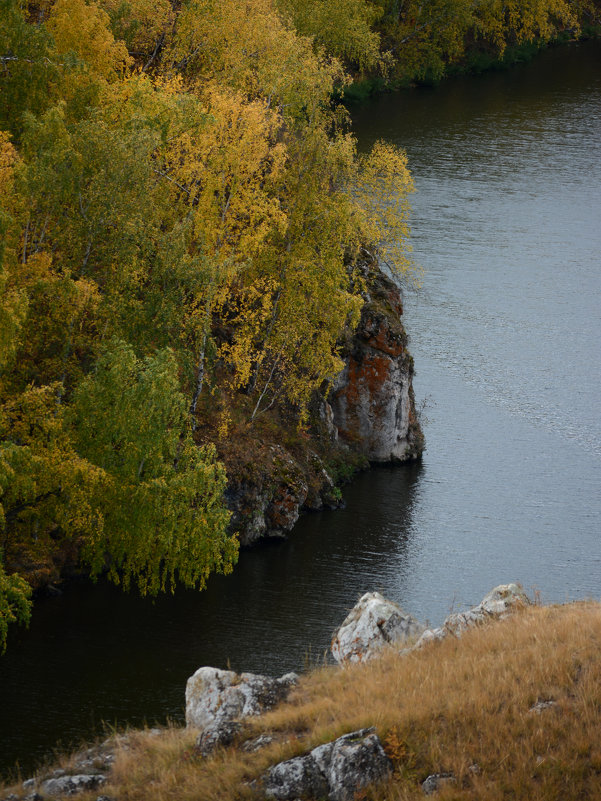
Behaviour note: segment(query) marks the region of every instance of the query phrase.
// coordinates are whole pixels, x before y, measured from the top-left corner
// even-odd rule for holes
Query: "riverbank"
[[[361,315],[355,327],[347,326],[337,346],[343,369],[313,394],[305,426],[299,426],[297,410],[281,398],[249,425],[254,400],[245,393],[222,390],[199,400],[196,445],[215,448],[228,476],[224,496],[230,516],[228,532],[244,548],[261,540],[286,537],[303,514],[342,506],[342,487],[371,464],[395,464],[420,460],[425,444],[413,393],[414,362],[408,348],[408,336],[402,321],[403,308],[401,289],[366,251],[356,265],[363,283]],[[8,568],[26,578],[37,596],[57,594],[63,581],[86,578],[90,570],[81,560],[82,540],[59,540],[44,551],[14,547],[5,553]],[[227,426],[222,427],[222,417],[227,416]]]
[[[429,73],[419,76],[408,75],[395,77],[378,75],[358,76],[344,89],[343,102],[351,108],[360,105],[381,94],[401,92],[420,87],[437,87],[444,79],[464,75],[478,75],[482,73],[508,70],[518,65],[528,63],[547,50],[601,38],[601,24],[584,26],[576,37],[573,31],[562,32],[550,39],[536,39],[507,46],[501,55],[489,49],[478,47],[467,48],[462,60],[446,65],[444,70],[435,74]]]
[[[567,605],[523,608],[507,619],[467,631],[460,639],[450,637],[404,656],[390,650],[374,661],[345,668],[323,668],[305,675],[284,703],[260,717],[248,719],[235,744],[202,758],[195,748],[196,730],[177,727],[131,732],[114,740],[109,780],[101,789],[83,793],[81,799],[110,798],[131,801],[153,798],[190,800],[258,799],[265,797],[254,781],[261,778],[271,765],[305,753],[348,732],[373,726],[393,767],[392,775],[379,786],[364,789],[361,798],[383,801],[424,798],[423,782],[428,776],[445,774],[454,780],[439,788],[436,798],[492,800],[502,797],[532,801],[561,797],[592,798],[601,794],[601,751],[597,741],[601,715],[601,605],[590,601]],[[39,773],[39,778],[71,769],[77,758],[66,756],[55,766]],[[274,739],[254,754],[238,746],[266,734]],[[32,787],[17,785],[0,789],[0,797],[25,798]]]

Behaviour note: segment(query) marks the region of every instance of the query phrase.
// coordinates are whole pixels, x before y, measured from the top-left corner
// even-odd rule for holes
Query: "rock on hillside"
[[[426,628],[410,615],[406,614],[397,604],[386,599],[380,593],[371,592],[363,595],[336,632],[331,645],[332,653],[337,662],[342,663],[367,661],[377,655],[386,644],[403,642],[409,639],[418,637]]]
[[[370,592],[363,595],[334,634],[331,646],[332,655],[338,663],[366,662],[375,657],[388,645],[393,645],[399,650],[410,651],[450,636],[460,637],[463,631],[493,619],[502,619],[516,610],[531,603],[520,584],[510,583],[497,586],[487,594],[479,604],[466,611],[449,615],[441,626],[436,628],[427,628],[402,610],[397,604],[386,599],[378,592]],[[416,642],[403,649],[403,645],[412,640]]]
[[[196,745],[200,752],[206,754],[219,745],[225,745],[230,743],[240,728],[240,720],[246,717],[259,715],[286,698],[291,689],[297,683],[298,675],[290,673],[276,679],[263,675],[248,673],[236,674],[235,672],[206,666],[198,669],[188,680],[186,688],[186,725],[200,729]]]
[[[317,747],[307,754],[280,763],[269,769],[263,780],[265,796],[276,801],[292,801],[305,797],[326,798],[330,801],[353,801],[360,790],[373,783],[384,780],[392,771],[392,766],[373,727],[345,734],[336,740]]]

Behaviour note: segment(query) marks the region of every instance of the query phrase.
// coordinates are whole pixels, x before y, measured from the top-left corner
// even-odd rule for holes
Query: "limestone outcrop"
[[[530,600],[520,585],[513,583],[498,586],[489,592],[479,604],[466,611],[449,615],[441,626],[433,629],[426,629],[414,647],[419,648],[433,641],[441,640],[450,635],[458,637],[466,630],[489,620],[504,618],[516,609],[530,604]]]
[[[331,645],[332,654],[338,663],[360,662],[367,661],[377,655],[383,647],[392,643],[402,643],[417,637],[424,631],[425,627],[410,615],[406,614],[397,604],[386,599],[380,593],[371,592],[363,595],[335,633]]]
[[[317,747],[305,755],[293,758],[270,768],[263,778],[263,789],[267,797],[280,801],[292,801],[303,797],[326,798],[330,801],[352,801],[360,789],[386,778],[392,770],[391,764],[374,729],[363,729],[345,735],[333,741]]]
[[[200,729],[196,747],[205,755],[219,745],[228,745],[240,729],[240,722],[244,717],[259,715],[271,708],[286,698],[291,689],[298,682],[298,676],[293,672],[276,679],[258,674],[246,673],[238,674],[234,672],[211,667],[200,667],[188,680],[186,688],[186,725]]]
[[[42,796],[56,797],[69,796],[73,795],[86,791],[93,790],[103,785],[107,780],[106,776],[101,774],[77,774],[75,775],[67,775],[48,779],[41,783],[39,790]]]
[[[341,440],[359,448],[370,462],[400,462],[418,458],[424,447],[423,436],[416,415],[412,383],[413,371],[413,360],[407,349],[407,336],[401,320],[403,310],[400,291],[397,285],[382,273],[373,262],[367,262],[364,268],[366,275],[366,293],[359,326],[343,352],[345,367],[334,383],[328,399],[333,413],[333,421]]]
[[[440,627],[428,628],[406,613],[395,603],[388,600],[376,592],[367,593],[362,596],[332,637],[331,650],[334,659],[340,664],[369,661],[375,657],[388,645],[394,645],[400,650],[408,651],[423,647],[429,643],[439,641],[449,636],[460,637],[465,630],[493,619],[502,619],[518,608],[530,604],[530,600],[520,585],[512,583],[498,586],[489,592],[479,604],[464,612],[454,613],[448,616]],[[402,645],[416,638],[416,642],[403,649]]]

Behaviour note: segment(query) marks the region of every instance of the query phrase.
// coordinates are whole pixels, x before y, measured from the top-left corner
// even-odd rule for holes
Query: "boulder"
[[[450,635],[458,637],[467,629],[493,619],[498,619],[506,617],[516,609],[530,604],[530,600],[520,585],[513,583],[500,585],[490,591],[478,605],[465,612],[455,613],[448,616],[441,627],[425,630],[416,644],[417,649],[433,641],[439,641]]]
[[[326,798],[330,801],[351,801],[355,798],[357,791],[375,782],[384,780],[392,770],[391,764],[374,729],[363,729],[343,736],[336,740],[316,748],[309,753],[275,765],[263,776],[263,788],[266,796],[280,801],[291,801],[303,797]]]
[[[276,679],[258,674],[246,673],[238,674],[234,672],[211,667],[201,667],[188,680],[186,688],[186,725],[200,729],[197,746],[201,752],[206,754],[219,745],[228,745],[240,729],[240,719],[249,716],[260,715],[286,698],[290,690],[298,682],[298,676],[293,672]]]
[[[379,593],[371,592],[363,595],[333,636],[331,648],[333,656],[338,663],[367,661],[375,656],[382,648],[391,643],[400,643],[420,635],[425,627],[411,616],[406,614],[397,604],[387,600]]]

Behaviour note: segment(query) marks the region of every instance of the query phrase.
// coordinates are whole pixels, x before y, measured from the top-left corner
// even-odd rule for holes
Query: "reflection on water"
[[[291,539],[244,553],[233,577],[214,577],[203,594],[184,592],[154,602],[123,594],[109,586],[74,585],[64,596],[38,605],[30,632],[13,631],[7,656],[0,660],[0,770],[19,760],[26,770],[59,740],[68,743],[95,732],[101,720],[137,723],[181,716],[185,679],[202,664],[278,674],[322,657],[332,632],[361,593],[377,588],[420,618],[439,622],[450,609],[477,602],[500,581],[519,580],[553,601],[600,595],[601,379],[601,78],[599,42],[579,49],[551,51],[529,66],[502,73],[450,81],[437,89],[381,97],[355,115],[362,146],[386,136],[407,148],[418,191],[413,199],[415,255],[427,270],[423,289],[406,297],[406,318],[417,368],[416,394],[429,397],[426,453],[422,466],[378,469],[359,477],[346,492],[347,510],[310,515],[300,521]]]

